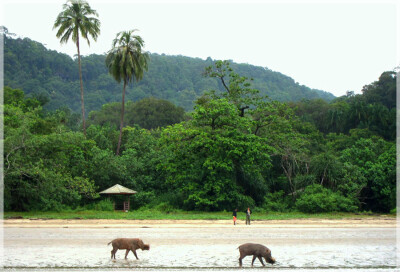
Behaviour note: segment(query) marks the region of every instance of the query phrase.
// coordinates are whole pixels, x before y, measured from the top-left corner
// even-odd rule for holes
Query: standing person
[[[236,225],[237,215],[237,209],[234,210],[232,216],[233,214],[233,221],[234,225]]]
[[[251,211],[249,207],[248,207],[246,211],[246,226],[247,224],[250,225],[250,216],[252,212]]]

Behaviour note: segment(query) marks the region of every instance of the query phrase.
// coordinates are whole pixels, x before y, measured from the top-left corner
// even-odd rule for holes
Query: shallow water
[[[136,268],[135,271],[153,271],[161,269],[166,271],[199,270],[226,271],[238,267],[238,246],[243,243],[252,242],[264,244],[271,249],[272,255],[278,262],[274,265],[267,264],[266,268],[281,271],[330,271],[334,270],[367,271],[396,271],[396,228],[289,228],[235,227],[230,228],[93,228],[89,229],[77,228],[4,228],[4,266],[8,270],[48,271],[57,268],[57,271],[69,270],[84,271],[113,271],[117,268],[122,271]],[[152,246],[149,251],[137,250],[139,261],[130,252],[126,261],[124,258],[126,250],[118,250],[115,261],[110,259],[111,245],[107,246],[108,242],[117,237],[139,237]],[[252,257],[248,256],[243,261],[244,270],[250,269]],[[255,268],[262,268],[260,263],[257,259],[254,264]]]

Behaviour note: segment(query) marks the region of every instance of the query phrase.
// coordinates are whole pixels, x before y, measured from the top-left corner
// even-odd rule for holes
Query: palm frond
[[[90,7],[86,1],[78,0],[68,0],[63,6],[63,11],[59,13],[57,17],[53,26],[53,29],[59,28],[56,35],[58,39],[61,37],[60,43],[65,43],[71,38],[73,42],[77,42],[79,35],[80,35],[90,44],[89,35],[96,41],[100,32],[100,21],[94,17],[98,17],[98,13]]]
[[[148,69],[148,65],[147,65],[149,58],[147,52],[143,51],[144,43],[143,39],[139,36],[133,33],[138,30],[134,29],[135,30],[123,31],[118,33],[112,43],[112,48],[109,52],[106,60],[106,64],[110,73],[119,83],[122,78],[125,83],[132,82],[133,80],[140,81],[143,77],[144,71]],[[110,62],[117,62],[111,66]],[[118,67],[118,70],[113,68]]]

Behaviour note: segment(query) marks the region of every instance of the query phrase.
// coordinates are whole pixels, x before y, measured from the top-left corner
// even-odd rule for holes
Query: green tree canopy
[[[183,108],[177,106],[166,100],[154,98],[145,98],[136,102],[128,101],[125,108],[125,118],[124,123],[128,126],[138,125],[143,128],[148,129],[154,129],[178,123],[185,119],[185,112]],[[89,123],[101,125],[108,124],[118,126],[119,120],[119,116],[118,111],[121,107],[121,103],[116,102],[103,105],[101,110],[97,111],[92,111],[89,115]]]

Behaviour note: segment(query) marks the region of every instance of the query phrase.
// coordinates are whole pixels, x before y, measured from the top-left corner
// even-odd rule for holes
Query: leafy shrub
[[[154,207],[154,209],[162,212],[167,213],[174,212],[175,210],[172,205],[168,204],[170,203],[163,202]]]
[[[113,211],[114,209],[113,202],[109,199],[104,199],[95,204],[94,209],[100,211]]]
[[[252,210],[253,207],[255,207],[255,201],[249,196],[244,195],[240,194],[237,194],[236,197],[236,203],[237,203],[235,208],[236,208],[240,211],[245,211],[249,206]]]
[[[349,212],[353,212],[357,211],[357,207],[352,200],[345,197],[339,193],[329,190],[318,184],[307,186],[304,192],[299,199],[297,199],[295,206],[299,211],[309,213],[327,212],[340,211]]]
[[[283,212],[288,211],[290,203],[290,198],[289,200],[286,196],[285,198],[285,192],[283,190],[272,193],[268,193],[264,198],[265,203],[263,206],[264,209],[268,211],[274,211]]]
[[[311,174],[303,175],[298,174],[294,179],[294,183],[295,183],[297,188],[304,188],[310,185],[314,184],[317,179],[315,175]]]
[[[40,203],[35,203],[35,205],[32,205],[32,210],[37,211],[53,211],[60,212],[64,210],[68,209],[68,206],[62,204],[56,200],[41,198],[42,202]]]
[[[264,213],[265,213],[265,209],[261,207],[255,207],[251,209],[253,213],[261,213],[259,214]]]
[[[148,192],[140,191],[132,197],[131,198],[131,203],[133,208],[136,209],[147,205],[155,201],[156,197],[154,193],[155,192]]]
[[[183,196],[181,193],[177,192],[167,192],[157,197],[158,204],[159,203],[163,203],[163,202],[167,203],[173,207],[174,208],[178,209],[182,207],[184,201]]]

